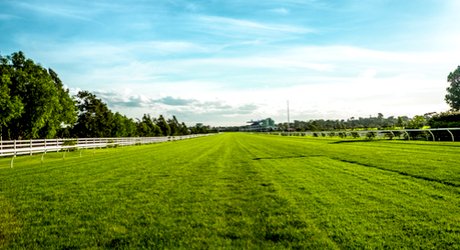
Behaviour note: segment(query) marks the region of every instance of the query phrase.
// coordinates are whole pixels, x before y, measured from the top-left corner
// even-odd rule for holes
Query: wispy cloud
[[[92,18],[88,15],[89,11],[84,11],[83,9],[68,5],[62,5],[54,3],[52,4],[33,3],[23,2],[18,2],[17,6],[28,10],[36,13],[48,16],[57,16],[61,17],[81,20],[86,21],[92,21]]]
[[[159,103],[171,106],[183,106],[192,105],[198,102],[196,101],[198,100],[188,99],[176,98],[174,97],[168,96],[152,101],[155,103]]]
[[[132,94],[130,90],[126,90],[121,92],[96,90],[94,93],[111,107],[116,110],[133,109],[140,109],[147,113],[156,113],[155,115],[163,113],[171,115],[177,114],[189,118],[185,121],[192,122],[197,122],[204,117],[211,117],[216,118],[219,116],[237,116],[254,114],[259,108],[258,104],[251,103],[232,105],[220,100],[209,101],[203,100],[183,98],[179,97],[167,96],[159,98],[153,98],[137,94]],[[193,117],[189,115],[193,113]]]
[[[323,118],[339,118],[379,113],[408,115],[443,109],[447,74],[458,65],[460,34],[457,30],[459,0],[446,0],[441,3],[429,1],[422,5],[409,1],[396,5],[383,0],[373,4],[354,1],[287,0],[283,1],[189,1],[185,0],[131,1],[24,0],[20,1],[0,1],[1,38],[2,53],[23,50],[27,56],[58,72],[67,86],[95,91],[116,110],[122,110],[131,116],[137,116],[150,112],[160,112],[183,115],[189,121],[230,121],[235,122],[271,116],[277,120],[285,120],[285,100],[290,99],[292,106],[292,114],[296,119]]]
[[[115,61],[121,61],[126,62],[127,59],[142,58],[149,56],[168,56],[176,54],[205,53],[210,49],[192,42],[168,40],[170,41],[158,40],[145,40],[146,41],[123,42],[85,42],[63,43],[56,44],[56,43],[47,44],[43,45],[45,41],[36,41],[42,46],[48,47],[56,49],[56,53],[66,52],[67,55],[73,55],[72,60],[86,60],[91,59],[92,61],[108,63]],[[29,38],[27,36],[19,41],[23,44],[30,44]],[[51,51],[47,51],[47,53],[53,53],[52,49]],[[56,54],[55,58],[60,57]]]
[[[275,9],[270,9],[269,11],[276,14],[285,15],[287,15],[291,12],[288,9],[284,8],[273,8]]]
[[[281,37],[287,35],[301,35],[314,32],[314,30],[309,28],[292,25],[280,24],[274,24],[267,22],[262,22],[218,16],[210,16],[202,15],[197,17],[197,21],[201,23],[200,25],[204,29],[203,32],[212,32],[224,37],[268,37]]]
[[[3,21],[12,20],[19,18],[18,16],[9,14],[0,13],[0,20],[5,20]]]

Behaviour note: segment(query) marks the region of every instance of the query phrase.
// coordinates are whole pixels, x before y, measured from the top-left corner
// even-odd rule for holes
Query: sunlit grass
[[[10,168],[11,157],[0,159],[0,210],[5,211],[0,216],[0,247],[17,248],[194,248],[365,248],[460,248],[460,173],[459,144],[375,141],[343,142],[333,139],[298,138],[234,133],[161,144],[75,152],[46,154],[42,163],[42,155],[18,157],[14,161],[14,167]]]

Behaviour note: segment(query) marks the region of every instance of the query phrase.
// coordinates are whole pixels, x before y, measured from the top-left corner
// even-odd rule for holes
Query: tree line
[[[95,95],[87,91],[81,91],[75,96],[70,95],[69,90],[65,88],[57,73],[51,69],[47,69],[25,57],[24,52],[15,52],[8,56],[0,56],[0,132],[3,139],[23,139],[69,137],[123,137],[146,136],[169,136],[184,135],[192,133],[210,133],[210,128],[201,124],[191,127],[187,127],[184,122],[179,122],[175,116],[168,119],[161,115],[157,119],[145,113],[141,119],[134,120],[119,113],[111,111],[105,103]]]
[[[423,116],[415,116],[412,118],[405,116],[400,116],[396,117],[392,116],[385,118],[381,112],[377,116],[363,117],[356,118],[352,117],[348,119],[335,120],[327,119],[329,120],[320,119],[305,121],[296,120],[293,122],[289,123],[290,130],[297,131],[320,131],[358,129],[386,129],[421,128],[427,125],[430,114],[427,114]],[[279,123],[278,128],[283,131],[286,131],[288,127],[288,123]]]
[[[362,118],[362,117],[357,118],[352,117],[346,120],[325,120],[321,119],[305,121],[295,121],[292,123],[282,123],[278,124],[279,130],[286,131],[288,129],[295,131],[322,131],[356,129],[419,129],[428,126],[432,128],[439,128],[460,127],[460,65],[452,72],[450,72],[447,78],[449,85],[446,89],[445,101],[452,108],[445,112],[438,113],[434,112],[421,115],[417,115],[412,118],[405,116],[396,117],[392,116],[386,118],[380,113],[375,117]]]
[[[455,110],[449,110],[449,111],[438,113],[427,113],[423,115],[417,115],[411,118],[407,116],[390,116],[385,118],[383,114],[379,113],[377,116],[363,117],[356,118],[352,117],[348,119],[335,120],[327,119],[329,120],[320,119],[304,121],[295,120],[288,125],[287,123],[278,123],[278,130],[287,131],[287,130],[300,132],[307,131],[321,131],[344,130],[359,130],[376,129],[383,130],[406,129],[421,129],[425,127],[436,128],[443,128],[460,127],[460,113]]]

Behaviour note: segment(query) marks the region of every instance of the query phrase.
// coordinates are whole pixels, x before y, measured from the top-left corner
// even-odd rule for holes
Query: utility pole
[[[289,100],[287,100],[287,132],[289,132],[290,128],[290,124],[289,126],[290,121],[289,106]]]

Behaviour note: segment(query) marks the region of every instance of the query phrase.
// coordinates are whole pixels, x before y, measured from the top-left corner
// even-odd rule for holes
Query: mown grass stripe
[[[412,143],[398,145],[385,142],[331,144],[335,139],[295,138],[237,133],[230,133],[204,138],[143,146],[98,150],[79,157],[78,153],[69,153],[63,161],[59,154],[48,154],[42,167],[38,157],[19,157],[16,169],[0,169],[0,195],[20,225],[21,233],[9,236],[8,248],[49,249],[76,248],[224,248],[243,249],[300,248],[320,249],[363,248],[460,248],[460,188],[442,184],[437,181],[446,181],[456,184],[460,175],[458,153],[452,147],[439,157],[440,149],[435,142],[429,146],[418,147]],[[416,175],[436,181],[428,181],[408,175]],[[432,165],[444,158],[437,167]]]

